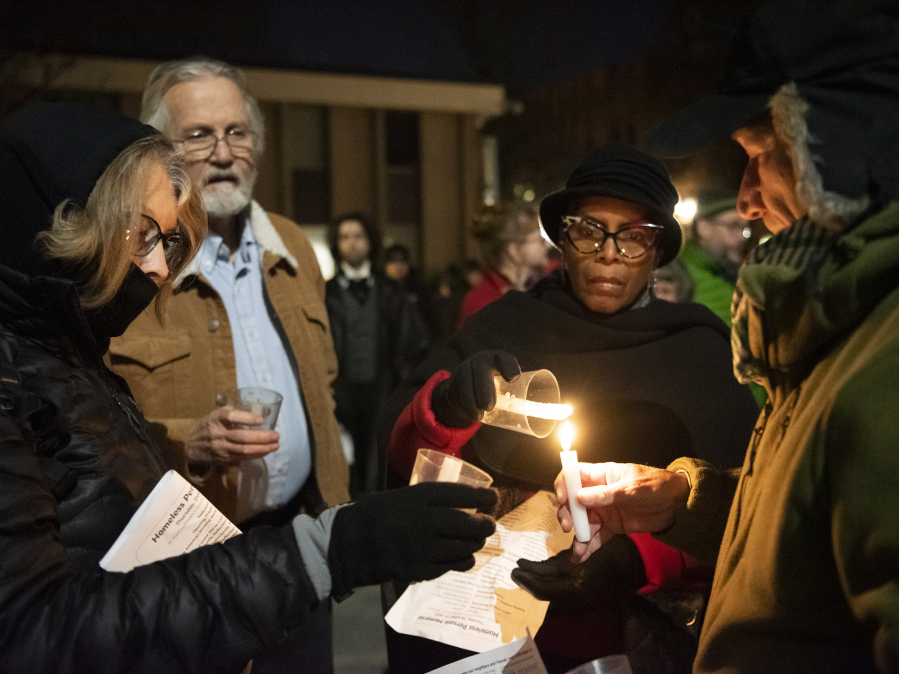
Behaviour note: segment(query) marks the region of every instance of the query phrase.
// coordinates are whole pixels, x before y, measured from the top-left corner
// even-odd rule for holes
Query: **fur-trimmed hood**
[[[899,2],[879,3],[866,0],[779,0],[765,4],[746,22],[732,44],[726,71],[712,92],[658,124],[648,133],[648,144],[662,156],[675,157],[691,153],[732,133],[769,109],[776,133],[790,150],[797,178],[797,192],[808,208],[810,217],[831,228],[855,220],[857,215],[899,199],[899,125],[895,121],[899,108]]]
[[[867,210],[875,196],[864,191],[854,197],[842,194],[838,190],[847,188],[838,185],[825,187],[819,166],[831,166],[836,162],[844,161],[851,162],[851,158],[839,158],[837,147],[829,148],[823,147],[818,135],[810,132],[808,120],[810,105],[802,96],[795,82],[789,82],[781,87],[770,100],[769,107],[772,117],[775,133],[786,146],[791,157],[796,183],[796,192],[801,204],[807,208],[809,218],[832,230],[839,230],[844,223],[855,218]],[[899,189],[899,173],[895,173],[893,181],[895,188]]]

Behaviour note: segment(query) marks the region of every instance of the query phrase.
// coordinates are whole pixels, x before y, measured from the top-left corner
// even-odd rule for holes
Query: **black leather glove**
[[[436,385],[432,392],[431,407],[437,421],[444,426],[452,428],[466,428],[482,417],[483,412],[492,410],[496,403],[496,395],[493,377],[495,372],[511,383],[520,376],[521,370],[516,358],[507,352],[496,350],[483,350],[458,365],[449,378]]]
[[[473,555],[495,531],[495,521],[489,515],[465,513],[458,508],[493,508],[498,500],[495,491],[461,484],[432,482],[362,496],[354,503],[339,510],[333,524],[328,553],[328,564],[332,579],[332,594],[339,600],[356,587],[380,583],[392,579],[409,582],[433,579],[450,570],[466,571],[476,564]]]
[[[556,608],[577,609],[588,608],[604,595],[617,588],[635,590],[646,584],[645,568],[637,546],[627,535],[616,535],[605,543],[584,562],[579,564],[572,561],[571,550],[562,551],[553,557],[541,562],[524,559],[518,559],[518,567],[512,571],[512,579],[538,599],[551,602]]]

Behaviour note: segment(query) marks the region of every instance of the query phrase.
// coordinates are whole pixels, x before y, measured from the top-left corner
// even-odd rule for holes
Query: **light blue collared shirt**
[[[231,252],[220,236],[210,232],[198,254],[201,272],[204,278],[220,296],[226,310],[232,333],[238,387],[262,387],[278,391],[283,397],[276,428],[280,435],[280,449],[264,457],[241,462],[238,490],[236,522],[241,522],[263,511],[279,507],[289,501],[304,485],[311,471],[311,454],[307,421],[301,397],[302,393],[281,339],[268,314],[264,300],[259,250],[251,226],[247,221],[234,261],[229,260]]]

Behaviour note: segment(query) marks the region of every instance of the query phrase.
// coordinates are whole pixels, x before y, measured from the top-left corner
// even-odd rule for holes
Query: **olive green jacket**
[[[896,671],[899,666],[899,205],[894,204],[840,236],[820,264],[798,269],[746,265],[739,282],[751,307],[746,325],[749,349],[764,367],[770,402],[760,419],[740,474],[723,474],[700,462],[680,458],[669,467],[686,471],[692,482],[690,501],[671,530],[658,538],[671,545],[718,563],[694,671],[698,672],[845,672]]]
[[[128,382],[137,403],[162,438],[176,468],[197,485],[225,515],[235,517],[237,464],[214,464],[211,471],[188,470],[183,446],[196,420],[227,402],[225,393],[236,388],[236,371],[231,330],[223,301],[203,277],[195,260],[173,297],[165,328],[160,325],[151,306],[137,318],[124,335],[111,341],[107,364]],[[272,308],[289,342],[308,417],[313,455],[314,480],[309,480],[304,488],[304,508],[312,511],[349,501],[347,467],[334,414],[332,385],[338,371],[324,299],[324,283],[314,251],[299,226],[284,217],[265,213],[254,201],[250,219],[260,250],[264,286]]]

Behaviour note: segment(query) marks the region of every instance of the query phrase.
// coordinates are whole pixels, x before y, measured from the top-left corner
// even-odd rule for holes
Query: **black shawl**
[[[675,304],[656,300],[643,307],[608,316],[588,310],[558,277],[547,277],[528,293],[512,291],[471,317],[447,345],[434,351],[394,394],[384,410],[385,438],[402,410],[431,375],[441,369],[451,370],[462,361],[482,349],[502,349],[515,355],[524,371],[545,368],[556,374],[563,402],[573,405],[576,436],[573,446],[582,462],[617,461],[643,463],[663,467],[680,455],[702,458],[724,468],[740,467],[758,411],[748,387],[738,384],[733,375],[728,329],[708,308],[697,304]],[[549,489],[560,468],[558,435],[553,433],[543,440],[484,424],[462,450],[462,457],[492,473],[497,484]],[[396,486],[408,479],[388,472],[388,486]]]

